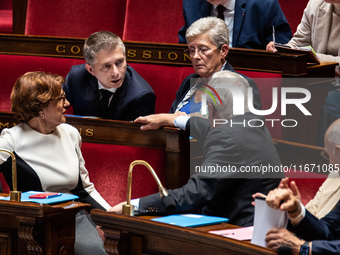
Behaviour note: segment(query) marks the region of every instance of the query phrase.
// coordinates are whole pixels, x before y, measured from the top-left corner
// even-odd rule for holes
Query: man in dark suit
[[[278,185],[280,180],[272,177],[281,178],[283,173],[271,174],[253,171],[243,171],[247,168],[265,166],[280,167],[280,160],[268,131],[263,123],[263,119],[249,112],[247,96],[248,83],[242,76],[230,71],[222,71],[214,74],[206,89],[213,88],[220,97],[221,101],[215,104],[211,98],[207,96],[207,102],[209,113],[209,120],[204,118],[184,116],[179,114],[163,114],[165,121],[162,125],[175,125],[181,128],[185,127],[185,131],[195,138],[204,143],[203,152],[203,163],[198,165],[193,164],[192,175],[187,184],[180,188],[168,191],[176,205],[175,213],[199,212],[203,214],[225,217],[229,218],[229,222],[240,226],[249,226],[253,224],[254,209],[251,203],[251,196],[256,189],[260,189],[266,193]],[[158,193],[132,201],[138,208],[139,213],[168,214],[167,209],[162,203],[162,199]],[[245,111],[244,115],[233,116],[233,99],[228,86],[241,90],[244,96],[244,102],[242,101]],[[147,126],[152,116],[141,117],[136,120]],[[228,124],[215,126],[213,120],[222,119],[228,120]],[[216,169],[222,168],[226,171],[212,171],[207,169]],[[249,121],[254,121],[254,127],[248,125]],[[229,125],[233,122],[239,124]]]
[[[131,121],[138,117],[154,113],[155,109],[155,95],[149,84],[131,67],[127,65],[126,61],[125,46],[118,36],[110,32],[104,31],[93,33],[85,42],[84,47],[84,57],[87,63],[81,65],[73,66],[70,71],[63,86],[67,99],[73,108],[74,115],[89,116],[95,116],[110,119]]]
[[[230,45],[231,47],[261,49],[265,49],[267,44],[273,40],[272,34],[273,30],[272,28],[274,25],[275,31],[276,42],[282,43],[286,43],[291,39],[292,35],[290,27],[280,7],[278,0],[183,0],[183,12],[185,24],[180,30],[178,34],[179,38],[179,43],[186,43],[185,35],[188,27],[197,20],[204,17],[213,16],[218,17],[218,5],[222,5],[227,10],[223,10],[223,18],[227,23],[230,30],[232,39]]]
[[[292,250],[292,254],[340,254],[340,202],[338,197],[332,198],[328,196],[335,195],[326,188],[319,195],[319,200],[328,200],[333,199],[338,202],[333,211],[320,220],[309,212],[305,208],[300,201],[300,194],[295,183],[291,182],[290,187],[287,180],[284,185],[280,185],[279,188],[269,192],[266,200],[269,206],[275,209],[286,210],[292,224],[291,230],[298,235],[296,236],[286,229],[282,229],[274,228],[267,233],[266,240],[268,248],[279,249],[282,247],[287,247]],[[325,137],[325,147],[322,154],[329,162],[328,168],[339,175],[340,155],[340,119],[338,119],[328,128]],[[331,178],[340,178],[338,177]]]
[[[292,230],[294,232],[299,236],[297,237],[285,229],[279,229],[275,228],[270,230],[267,234],[266,238],[267,246],[271,248],[278,249],[284,246],[291,248],[291,254],[296,254],[307,255],[311,254],[315,255],[330,254],[340,254],[340,199],[334,210],[329,213],[322,219],[318,219],[304,208],[297,196],[294,196],[289,189],[277,189],[268,193],[266,200],[269,206],[276,209],[286,210],[293,225]],[[295,187],[295,193],[298,192],[297,187]]]

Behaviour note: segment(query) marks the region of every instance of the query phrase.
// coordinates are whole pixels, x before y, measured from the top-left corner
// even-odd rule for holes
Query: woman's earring
[[[40,116],[43,120],[45,118],[44,114],[41,114]]]

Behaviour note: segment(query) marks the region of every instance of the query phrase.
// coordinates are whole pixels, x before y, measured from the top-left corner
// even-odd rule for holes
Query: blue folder
[[[80,198],[78,196],[71,194],[63,193],[59,196],[43,199],[33,199],[29,198],[30,195],[39,194],[45,192],[37,191],[30,191],[26,192],[23,192],[21,196],[21,202],[32,202],[44,204],[50,204],[63,202],[72,200]],[[7,200],[11,199],[8,197],[4,197],[6,198],[1,198],[1,200]]]
[[[228,222],[230,220],[227,218],[219,217],[203,215],[193,214],[182,214],[180,215],[171,215],[157,218],[153,218],[152,220],[173,225],[185,227],[196,227],[210,225],[216,224],[224,222]]]

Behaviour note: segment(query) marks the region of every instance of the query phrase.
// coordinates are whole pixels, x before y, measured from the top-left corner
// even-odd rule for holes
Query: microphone
[[[137,165],[143,165],[148,168],[148,169],[154,178],[158,186],[160,195],[162,198],[162,202],[164,206],[168,212],[172,212],[176,210],[176,205],[174,199],[170,196],[169,195],[166,189],[164,188],[155,172],[151,166],[146,162],[142,160],[135,160],[130,164],[129,169],[128,175],[127,200],[127,204],[123,205],[122,212],[122,214],[132,216],[134,216],[134,206],[130,204],[131,200],[132,175],[132,171],[134,166]]]
[[[16,158],[13,152],[10,151],[5,149],[0,149],[0,152],[5,152],[9,154],[11,156],[12,160],[12,183],[13,189],[14,190],[10,191],[10,201],[21,201],[21,191],[17,191],[17,173],[16,162]]]

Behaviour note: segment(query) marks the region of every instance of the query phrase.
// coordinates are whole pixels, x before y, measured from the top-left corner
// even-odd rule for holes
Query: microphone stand
[[[12,159],[12,183],[13,189],[14,190],[10,191],[10,201],[21,201],[21,191],[17,191],[17,172],[16,163],[16,159],[15,155],[11,151],[4,149],[0,149],[0,152],[4,152],[8,153],[11,157]]]
[[[142,160],[135,160],[130,164],[129,168],[128,177],[127,200],[127,204],[123,205],[122,212],[123,215],[134,216],[134,206],[130,204],[131,200],[131,196],[132,178],[132,171],[134,166],[137,165],[143,165],[148,168],[148,169],[154,178],[159,188],[159,191],[162,198],[168,196],[168,191],[164,188],[155,172],[151,166],[146,162]]]

